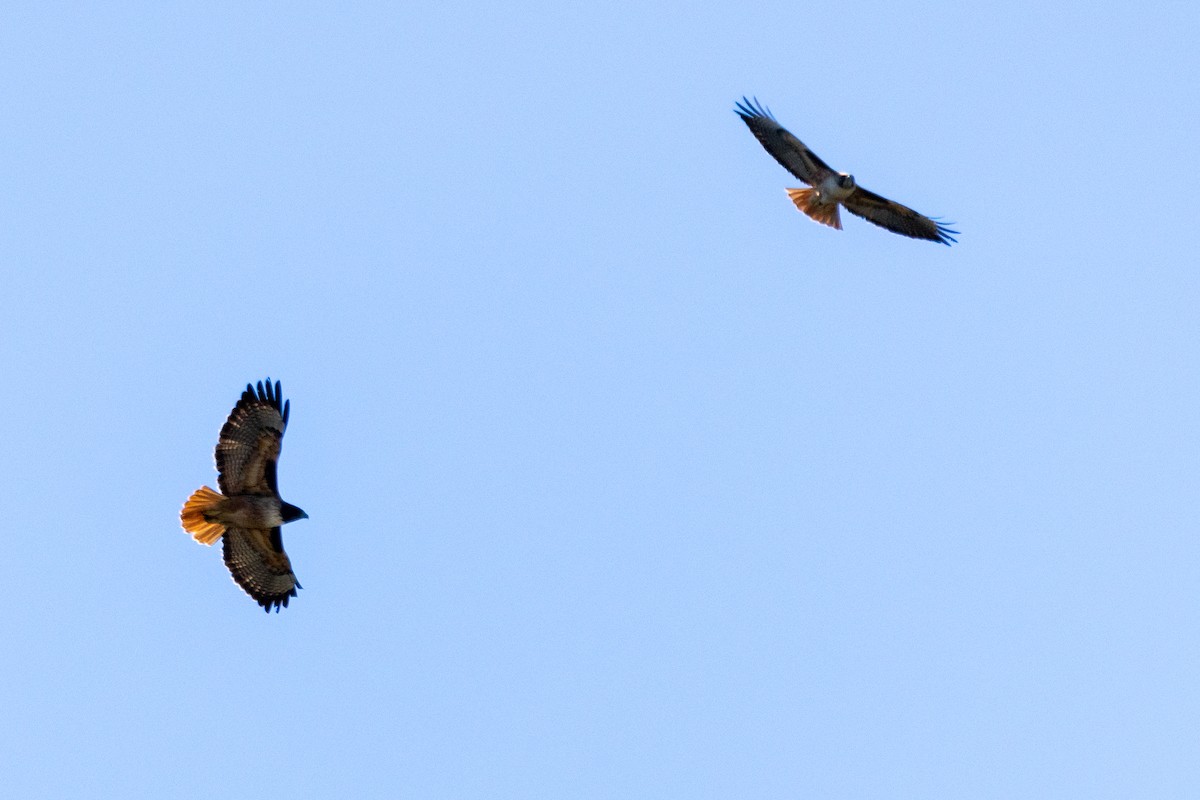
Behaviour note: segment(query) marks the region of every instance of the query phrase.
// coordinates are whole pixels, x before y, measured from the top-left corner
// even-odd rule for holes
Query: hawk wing
[[[267,530],[234,528],[227,528],[223,538],[223,553],[224,561],[236,583],[269,613],[272,608],[286,607],[290,598],[296,596],[298,588],[302,588],[291,569],[290,561],[283,548],[280,527]]]
[[[757,101],[744,98],[736,106],[736,112],[765,149],[783,166],[796,177],[808,184],[815,186],[835,171],[822,161],[802,142],[776,121],[768,109]]]
[[[273,386],[268,377],[266,384],[258,381],[257,390],[249,384],[222,428],[215,455],[220,491],[228,496],[246,494],[279,496],[277,484],[277,463],[290,409],[290,401],[282,402],[281,383],[277,381]]]
[[[954,237],[958,232],[935,220],[898,203],[889,200],[862,188],[856,188],[854,192],[842,202],[848,211],[870,222],[893,232],[913,238],[930,240],[948,245],[957,241]]]

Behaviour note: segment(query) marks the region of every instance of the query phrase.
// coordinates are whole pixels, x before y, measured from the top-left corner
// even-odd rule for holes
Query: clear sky
[[[0,593],[0,777],[9,797],[820,798],[1200,797],[1200,583],[1198,265],[1195,250],[1200,9],[1193,3],[589,3],[548,2],[7,4],[0,20],[0,407],[3,413]],[[191,490],[212,481],[215,436],[246,382],[280,378],[293,410],[279,470],[283,496],[311,514],[283,531],[303,591],[281,614],[266,615],[231,582],[218,550],[199,547],[180,528],[177,512]],[[798,215],[783,191],[797,182],[765,153],[732,111],[741,95],[755,95],[825,160],[877,193],[957,223],[956,247],[904,239],[848,215],[839,233]]]

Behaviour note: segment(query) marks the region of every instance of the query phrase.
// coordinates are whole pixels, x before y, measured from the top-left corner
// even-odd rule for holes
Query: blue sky
[[[1200,791],[1195,745],[1200,708],[1197,306],[1200,289],[1194,246],[1199,11],[1191,4],[912,4],[462,4],[9,4],[0,25],[0,246],[7,286],[0,295],[3,527],[0,773],[13,797],[41,797],[1190,797]],[[196,546],[178,526],[178,509],[193,489],[212,480],[215,436],[245,383],[278,377],[293,410],[279,471],[284,496],[311,514],[283,534],[303,591],[282,614],[266,616],[230,580],[217,551]],[[961,244],[948,248],[895,236],[850,216],[839,233],[798,215],[783,192],[797,183],[759,147],[732,110],[741,95],[756,95],[824,159],[875,192],[957,223]]]

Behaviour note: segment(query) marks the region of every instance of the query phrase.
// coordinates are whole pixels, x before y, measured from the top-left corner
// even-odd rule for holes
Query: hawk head
[[[839,173],[838,175],[837,182],[840,188],[847,190],[853,190],[856,186],[854,177],[847,173]]]
[[[282,502],[280,510],[282,521],[286,523],[300,519],[307,519],[309,515],[301,509],[287,502]]]

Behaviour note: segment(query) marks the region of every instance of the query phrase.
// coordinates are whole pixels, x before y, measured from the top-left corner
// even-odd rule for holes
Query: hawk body
[[[826,164],[801,141],[776,121],[769,109],[757,102],[744,98],[736,106],[736,112],[767,152],[797,178],[813,188],[808,189],[788,188],[788,195],[799,210],[819,223],[841,230],[839,206],[876,225],[908,237],[933,241],[948,245],[957,240],[953,237],[959,233],[936,220],[857,186],[852,175],[835,171]]]
[[[222,428],[215,455],[220,493],[205,486],[193,493],[181,511],[181,521],[185,530],[202,544],[210,545],[223,538],[223,558],[235,581],[267,611],[286,607],[300,585],[296,579],[282,544],[281,525],[308,516],[301,509],[282,500],[277,487],[277,463],[291,403],[282,401],[280,381],[273,385],[269,380],[248,386]]]

